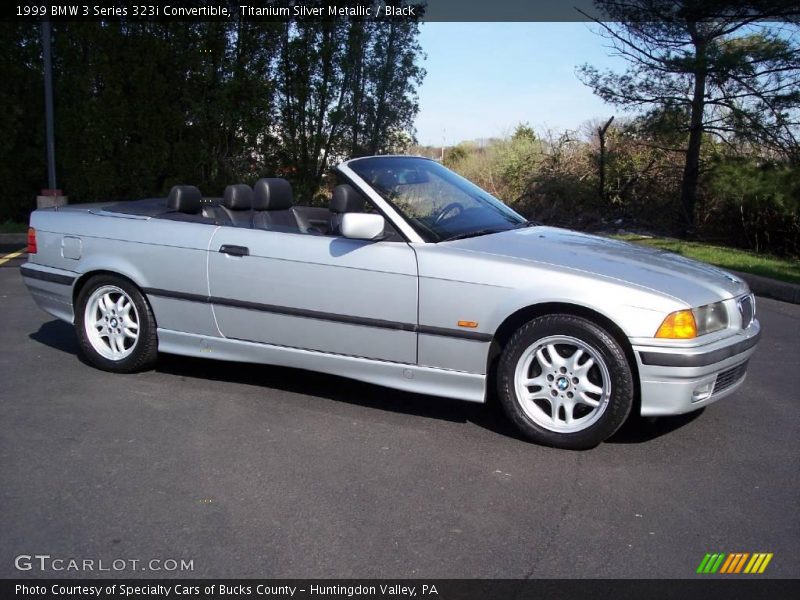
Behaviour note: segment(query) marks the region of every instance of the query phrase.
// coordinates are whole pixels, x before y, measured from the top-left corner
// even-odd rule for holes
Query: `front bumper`
[[[671,347],[637,344],[633,346],[637,361],[641,387],[641,416],[677,415],[692,411],[712,403],[736,391],[745,381],[748,360],[755,351],[761,332],[759,322],[755,319],[748,328],[740,333],[706,345],[690,347]]]

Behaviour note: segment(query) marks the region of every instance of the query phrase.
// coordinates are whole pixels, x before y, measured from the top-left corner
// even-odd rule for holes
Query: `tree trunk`
[[[694,224],[694,216],[697,194],[697,187],[699,178],[700,156],[702,142],[704,103],[707,73],[706,58],[706,46],[704,41],[698,39],[695,43],[696,51],[696,63],[694,87],[691,108],[689,135],[683,176],[681,188],[682,228],[684,233],[690,232]],[[694,36],[694,28],[690,28]]]
[[[614,115],[607,120],[604,126],[598,127],[599,147],[599,188],[598,190],[600,199],[603,203],[607,203],[607,198],[605,182],[606,168],[606,147],[605,140],[606,132],[614,119]]]

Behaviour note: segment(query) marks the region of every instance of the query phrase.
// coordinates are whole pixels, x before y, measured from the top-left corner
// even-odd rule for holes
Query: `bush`
[[[553,225],[586,230],[612,230],[622,228],[676,236],[680,230],[680,193],[684,154],[670,149],[671,145],[634,121],[616,125],[608,130],[606,140],[606,173],[604,189],[599,189],[599,148],[593,128],[588,129],[589,137],[583,140],[572,131],[545,139],[537,138],[527,126],[520,126],[511,138],[491,141],[484,145],[462,144],[445,153],[445,164],[507,203],[526,217]],[[800,167],[758,159],[731,156],[727,147],[706,140],[702,158],[706,167],[701,177],[694,235],[702,239],[736,247],[785,256],[800,256]]]
[[[800,256],[800,168],[747,158],[734,158],[728,157],[715,160],[708,175],[701,206],[698,233],[704,237],[721,241],[729,245],[786,256]]]

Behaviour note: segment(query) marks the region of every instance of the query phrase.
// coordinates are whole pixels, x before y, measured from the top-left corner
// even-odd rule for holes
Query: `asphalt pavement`
[[[573,452],[540,447],[519,439],[495,405],[483,406],[406,393],[299,370],[162,356],[155,371],[114,376],[80,362],[73,328],[40,311],[26,292],[18,271],[22,257],[0,266],[0,577],[355,577],[360,578],[691,577],[707,552],[770,552],[774,555],[763,577],[800,576],[800,396],[795,378],[800,374],[800,306],[759,298],[758,313],[765,331],[741,391],[696,414],[652,421],[634,420],[607,442],[588,452]],[[90,572],[14,567],[20,555],[95,561],[128,561],[120,572]],[[191,561],[192,570],[141,570],[152,561]]]

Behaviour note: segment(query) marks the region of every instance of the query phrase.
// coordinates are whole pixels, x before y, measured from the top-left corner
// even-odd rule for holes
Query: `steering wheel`
[[[449,214],[450,212],[457,211],[450,219],[463,213],[464,209],[463,205],[457,202],[451,202],[445,206],[439,211],[434,219],[433,223],[438,224],[444,220],[445,215]]]

